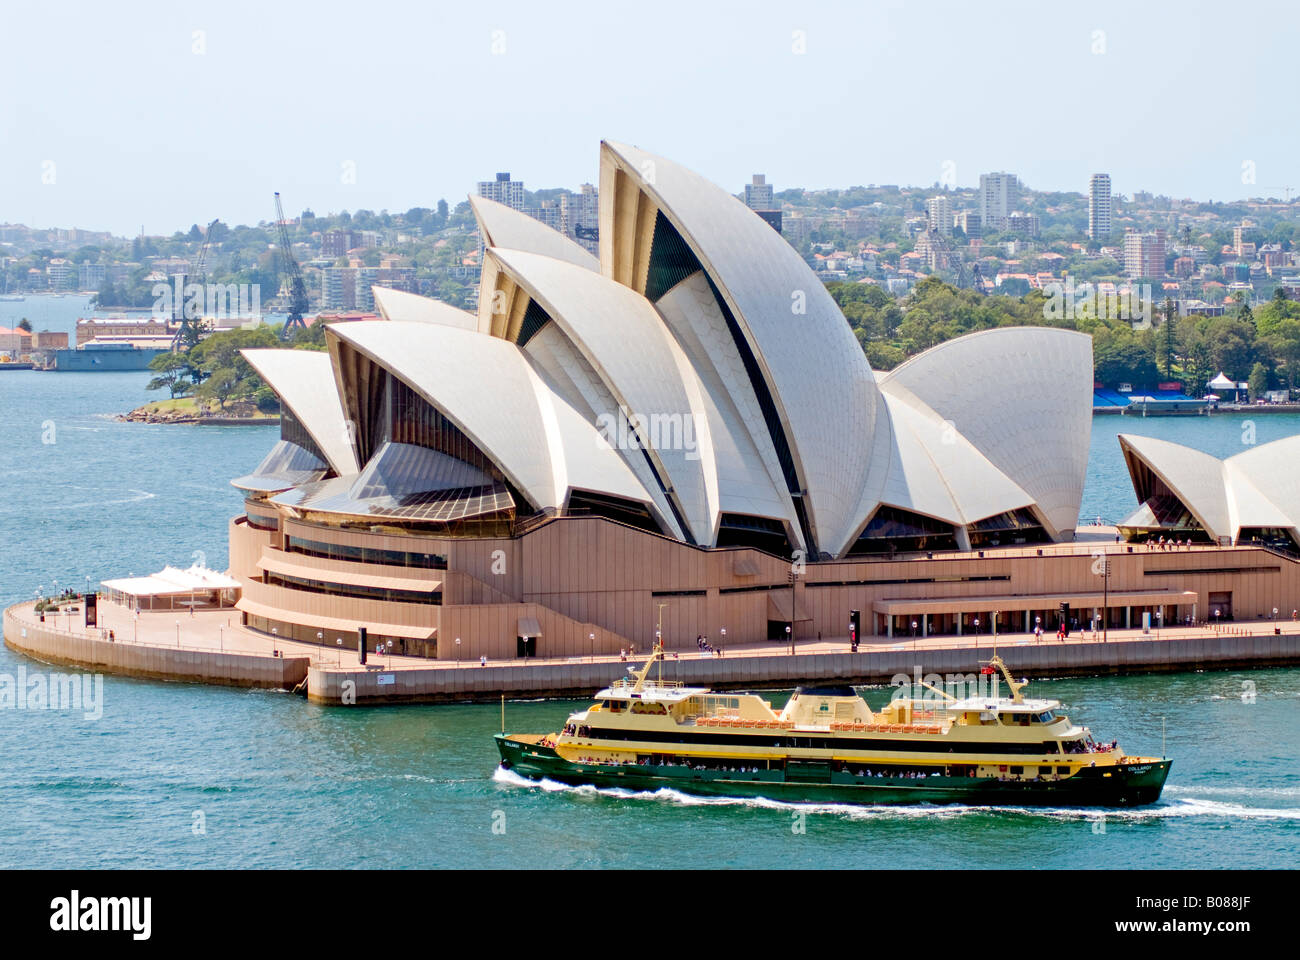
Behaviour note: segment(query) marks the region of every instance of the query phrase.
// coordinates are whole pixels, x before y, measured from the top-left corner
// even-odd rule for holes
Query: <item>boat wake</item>
[[[1101,819],[1128,822],[1138,822],[1195,817],[1260,820],[1300,820],[1300,808],[1264,808],[1191,797],[1135,808],[1047,807],[961,804],[868,805],[808,802],[803,803],[760,798],[694,795],[666,787],[653,791],[642,791],[586,785],[574,786],[547,779],[533,780],[498,766],[492,778],[501,785],[585,796],[665,802],[687,807],[743,807],[838,816],[852,820],[901,819],[951,819],[976,815],[1024,816],[1056,820],[1087,821]]]
[[[122,499],[105,501],[94,501],[68,505],[60,509],[66,510],[96,508],[113,505],[123,505],[156,498],[158,494],[131,488],[130,492],[136,495]]]

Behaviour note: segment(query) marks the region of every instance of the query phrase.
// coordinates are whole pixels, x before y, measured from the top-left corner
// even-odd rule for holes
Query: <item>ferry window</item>
[[[605,708],[612,712],[621,712],[623,708],[621,701],[615,700],[608,700],[604,702]]]
[[[1010,773],[1018,775],[1023,774],[1024,770],[1023,766],[1010,766]]]
[[[1054,719],[1054,714],[1051,710],[1037,716],[1038,722],[1045,723],[1051,723]]]
[[[1070,772],[1070,768],[1067,764],[1062,766],[1057,766],[1055,771],[1059,774],[1067,774]]]
[[[1039,775],[1046,775],[1052,773],[1052,766],[1039,766]]]

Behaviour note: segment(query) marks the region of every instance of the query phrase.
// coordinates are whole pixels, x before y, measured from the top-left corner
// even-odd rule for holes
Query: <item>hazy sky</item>
[[[1008,169],[1034,188],[1084,190],[1091,172],[1110,171],[1117,194],[1143,189],[1200,199],[1236,199],[1300,186],[1295,118],[1296,13],[1285,3],[1027,3],[607,0],[603,2],[310,2],[215,0],[7,3],[0,7],[0,221],[162,234],[220,217],[228,223],[250,223],[273,216],[273,190],[283,191],[288,213],[364,208],[395,211],[459,199],[501,169],[537,188],[595,182],[600,138],[627,141],[668,156],[738,192],[753,172],[765,172],[778,189],[880,183],[931,184],[951,169],[959,186],[976,185],[980,171]],[[1254,164],[1255,184],[1242,182],[1246,162]]]

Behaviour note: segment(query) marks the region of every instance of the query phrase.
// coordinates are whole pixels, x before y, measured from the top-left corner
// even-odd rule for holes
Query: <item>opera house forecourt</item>
[[[1223,462],[1142,437],[1123,440],[1141,507],[1122,529],[1131,540],[1185,539],[1197,545],[1163,550],[1076,530],[1088,456],[1093,370],[1090,337],[1064,329],[1002,327],[943,343],[886,373],[872,372],[847,322],[820,281],[777,231],[726,191],[669,160],[618,143],[601,144],[599,259],[538,221],[490,200],[470,198],[485,245],[477,315],[411,294],[375,288],[381,319],[331,324],[327,352],[251,350],[245,356],[283,401],[282,437],[256,469],[233,482],[246,493],[246,512],[230,523],[230,573],[243,587],[237,606],[248,629],[282,638],[356,648],[359,628],[392,655],[457,660],[578,656],[649,650],[660,630],[668,651],[787,640],[960,635],[1056,630],[1063,603],[1070,626],[1087,629],[1104,618],[1110,628],[1262,617],[1300,605],[1296,536],[1300,499],[1292,440]]]

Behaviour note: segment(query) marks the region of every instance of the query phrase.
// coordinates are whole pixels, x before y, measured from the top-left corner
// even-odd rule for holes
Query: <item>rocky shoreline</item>
[[[157,405],[147,404],[115,418],[120,422],[131,422],[157,424],[191,424],[225,426],[236,425],[279,425],[280,419],[278,414],[262,414],[253,403],[232,403],[224,410],[217,412],[199,412],[193,409],[159,409]]]

